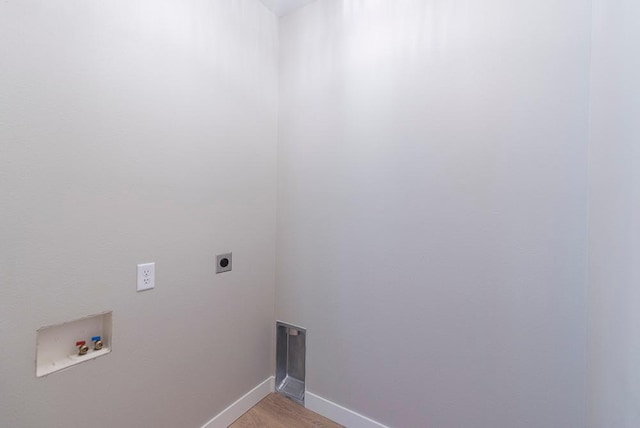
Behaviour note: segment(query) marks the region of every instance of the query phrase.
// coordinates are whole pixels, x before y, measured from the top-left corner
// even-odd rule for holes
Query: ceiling
[[[315,0],[261,0],[266,6],[278,16],[283,16],[296,9]]]

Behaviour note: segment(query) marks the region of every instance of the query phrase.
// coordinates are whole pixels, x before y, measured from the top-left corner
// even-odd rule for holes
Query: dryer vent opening
[[[305,382],[306,335],[306,329],[277,321],[276,371],[276,391],[281,394],[301,404],[304,404]]]

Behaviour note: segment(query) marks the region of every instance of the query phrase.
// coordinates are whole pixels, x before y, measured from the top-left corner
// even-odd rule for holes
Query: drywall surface
[[[582,427],[586,425],[586,312],[587,168],[590,12],[590,1],[506,0],[471,1],[403,0],[340,1],[318,0],[280,20],[280,107],[278,246],[276,297],[278,319],[307,327],[307,386],[310,391],[391,427],[406,428]]]
[[[301,7],[310,2],[316,0],[261,0],[264,5],[266,6],[278,16],[283,16]]]
[[[590,259],[589,263],[590,307],[590,427],[595,428],[634,428],[640,426],[640,52],[638,48],[640,37],[640,3],[630,0],[594,0],[594,13],[590,177]]]
[[[188,0],[45,1],[9,0],[0,3],[0,344],[0,427],[198,427],[272,374],[277,111],[277,19],[256,0],[214,1]],[[35,376],[35,329],[113,309],[113,350],[112,354],[39,380]],[[136,263],[156,261],[156,289],[136,294]],[[215,276],[215,254],[232,251],[234,255],[233,272]]]

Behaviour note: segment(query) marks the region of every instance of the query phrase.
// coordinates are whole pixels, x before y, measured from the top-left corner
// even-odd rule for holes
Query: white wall
[[[594,17],[590,176],[590,321],[590,426],[594,428],[634,428],[640,426],[640,178],[640,54],[638,47],[640,36],[640,4],[633,0],[594,0]]]
[[[278,16],[283,16],[315,0],[260,0],[264,4]]]
[[[309,327],[308,384],[311,391],[395,427],[585,427],[586,163],[590,1],[520,1],[319,0],[281,21],[280,216],[277,317]],[[0,394],[0,426],[199,426],[272,373],[277,45],[277,20],[256,1],[8,1],[0,3]],[[639,6],[632,0],[594,0],[591,121],[589,241],[590,253],[589,427],[630,428],[640,425],[640,316],[634,305],[639,299],[639,170],[640,57],[637,53]],[[114,309],[114,354],[38,381],[33,370],[36,328],[108,309]],[[153,261],[158,263],[157,290],[135,294],[135,263]],[[233,274],[213,275],[213,255],[230,249],[235,257]]]
[[[77,0],[7,0],[0,5],[0,427],[198,427],[272,373],[277,111],[277,20],[259,1],[149,0],[84,1]],[[105,310],[114,310],[114,352],[108,356],[43,379],[35,379],[35,329]],[[136,263],[156,261],[156,290],[139,294],[135,293]],[[234,251],[233,273],[214,275],[215,253]]]
[[[276,289],[276,317],[308,328],[307,385],[310,391],[393,427],[483,428],[496,427],[564,428],[586,426],[586,231],[590,2],[585,0],[557,1],[458,0],[344,1],[318,0],[281,20],[281,113],[280,120],[278,254]]]

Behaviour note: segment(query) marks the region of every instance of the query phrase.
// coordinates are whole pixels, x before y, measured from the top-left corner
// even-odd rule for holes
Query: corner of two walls
[[[112,2],[99,5],[76,1],[22,2],[10,0],[0,4],[0,191],[2,206],[0,229],[0,361],[0,426],[73,426],[87,409],[109,412],[109,419],[91,419],[92,426],[198,426],[273,372],[274,274],[276,282],[276,317],[309,328],[308,385],[316,393],[392,426],[585,426],[584,367],[586,341],[584,276],[586,261],[579,250],[586,247],[586,165],[589,14],[588,4],[529,1],[508,6],[496,0],[459,8],[433,1],[403,0],[392,4],[318,1],[280,20],[280,67],[277,71],[278,23],[258,2]],[[638,426],[638,369],[625,355],[634,355],[639,322],[633,313],[638,205],[635,166],[639,86],[633,20],[640,12],[631,0],[596,1],[593,61],[590,243],[590,319],[591,428]],[[113,308],[114,354],[42,380],[35,379],[33,361],[36,328]],[[157,290],[135,294],[135,263],[157,262]],[[214,254],[234,251],[234,275],[214,276]],[[277,276],[274,271],[276,204],[278,208]],[[278,194],[276,203],[276,143],[278,131]]]

